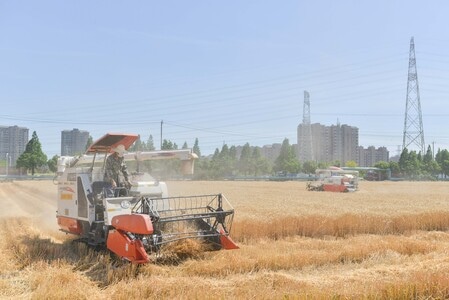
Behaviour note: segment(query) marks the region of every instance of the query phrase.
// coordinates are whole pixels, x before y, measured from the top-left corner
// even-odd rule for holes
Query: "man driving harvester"
[[[118,187],[123,186],[128,189],[132,186],[128,180],[129,176],[126,164],[125,164],[123,155],[126,151],[125,146],[121,144],[111,150],[114,152],[107,157],[105,167],[104,181],[108,183],[113,194],[114,190]],[[124,180],[123,184],[121,186],[120,177],[120,172],[123,174]]]

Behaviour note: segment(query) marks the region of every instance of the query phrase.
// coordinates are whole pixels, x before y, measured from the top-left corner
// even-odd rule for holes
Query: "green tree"
[[[86,143],[85,150],[87,150],[93,143],[93,139],[91,135],[90,134]]]
[[[196,138],[194,143],[193,150],[194,153],[197,154],[198,157],[201,157],[201,151],[200,151],[198,138]]]
[[[251,171],[251,166],[252,162],[251,161],[252,157],[251,156],[251,149],[249,143],[247,143],[242,147],[241,156],[240,154],[239,165],[238,163],[240,173],[244,175],[249,175],[249,174]]]
[[[302,168],[304,173],[309,174],[315,174],[316,170],[318,167],[317,163],[314,161],[305,161]]]
[[[224,144],[220,152],[218,161],[219,175],[220,177],[224,177],[232,175],[233,169],[235,165],[235,147],[231,148],[229,148],[227,144]]]
[[[169,140],[164,139],[163,142],[162,146],[162,150],[173,150],[175,149],[174,146],[173,142],[172,142]]]
[[[22,168],[26,170],[31,170],[31,174],[34,175],[37,168],[41,167],[47,163],[47,156],[43,153],[39,139],[35,131],[34,130],[31,140],[27,143],[25,151],[19,157],[16,163],[17,167]]]
[[[331,165],[337,167],[341,167],[341,162],[339,160],[335,160],[335,161],[331,163]]]
[[[318,162],[318,164],[317,168],[320,169],[324,169],[328,168],[331,164],[327,162]]]
[[[291,173],[298,173],[300,170],[300,163],[297,157],[293,147],[289,143],[289,141],[286,137],[283,142],[281,147],[280,154],[275,161],[274,170],[275,171],[279,172],[281,171]]]
[[[430,145],[429,145],[425,155],[423,156],[422,163],[422,168],[424,172],[428,174],[433,176],[437,176],[441,171],[441,169],[439,165],[433,157],[433,153],[431,148]]]
[[[230,152],[229,148],[227,144],[224,144],[222,147],[221,151],[219,153],[219,158],[223,159],[227,159],[229,157],[230,153]]]
[[[352,160],[348,161],[345,163],[346,168],[347,167],[352,167],[350,168],[356,167],[358,166],[356,162]]]
[[[400,155],[399,164],[401,171],[405,176],[409,178],[413,178],[420,174],[420,164],[419,157],[416,152],[417,151],[411,151],[409,152],[407,148],[405,148]]]
[[[230,149],[227,144],[223,144],[221,151],[216,149],[210,163],[209,173],[211,178],[216,179],[222,178],[233,175],[236,167],[236,149],[233,145]]]
[[[195,161],[195,168],[193,178],[197,180],[206,180],[211,178],[210,174],[211,164],[211,160],[208,158],[202,158]]]
[[[188,145],[186,141],[185,141],[182,147],[182,149],[188,149]]]
[[[399,164],[398,162],[390,161],[389,163],[389,167],[391,171],[391,176],[393,177],[397,177],[401,176],[401,172],[400,169]]]
[[[236,161],[237,154],[237,150],[235,146],[234,145],[230,147],[229,150],[229,157],[232,159],[230,160]]]
[[[47,163],[49,170],[56,173],[57,171],[57,162],[59,157],[58,155],[54,155],[51,159],[47,161]]]
[[[445,177],[448,175],[449,175],[449,151],[445,149],[441,150],[439,149],[435,157],[436,160],[441,170],[441,171]]]
[[[148,151],[152,151],[156,150],[155,146],[154,145],[153,135],[152,137],[151,133],[145,145],[145,150]]]
[[[228,160],[229,166],[227,172],[230,175],[235,175],[237,172],[238,165],[237,154],[237,149],[234,145],[229,148],[229,156]]]
[[[210,162],[209,167],[209,177],[215,179],[219,178],[222,174],[220,169],[221,167],[220,154],[220,150],[217,148],[216,148]]]
[[[268,160],[263,157],[262,156],[261,151],[259,147],[254,147],[253,152],[252,150],[251,160],[253,175],[256,176],[263,174],[267,174],[270,168]]]
[[[379,161],[374,164],[374,167],[379,169],[381,170],[376,170],[374,174],[376,174],[377,178],[380,180],[388,179],[389,175],[391,177],[392,170],[390,166],[390,162],[383,161]]]
[[[431,145],[429,145],[425,154],[423,158],[423,163],[426,163],[424,164],[431,162],[433,159],[433,155],[432,150],[430,146]]]
[[[128,150],[132,152],[143,151],[145,147],[146,146],[142,143],[140,134],[134,143]]]
[[[385,161],[379,161],[374,164],[375,169],[376,168],[383,169],[389,169],[390,167],[390,163]]]

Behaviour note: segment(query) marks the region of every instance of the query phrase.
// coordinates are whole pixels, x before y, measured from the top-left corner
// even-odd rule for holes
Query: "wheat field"
[[[223,193],[236,209],[231,236],[240,245],[240,250],[208,252],[202,251],[202,245],[194,241],[172,245],[163,250],[163,259],[151,264],[136,266],[121,262],[107,251],[90,249],[70,235],[59,232],[56,223],[56,186],[50,181],[0,182],[0,299],[272,299],[441,299],[449,297],[449,182],[360,182],[360,191],[353,193],[331,193],[306,191],[306,182],[242,182],[232,181],[204,182],[176,181],[167,183],[171,196]]]

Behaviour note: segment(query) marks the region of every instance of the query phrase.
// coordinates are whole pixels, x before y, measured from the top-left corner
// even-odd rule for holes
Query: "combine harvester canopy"
[[[327,169],[316,169],[316,176],[317,178],[315,183],[308,182],[307,189],[313,191],[319,191],[342,192],[353,192],[358,190],[358,181],[359,173],[358,171],[346,170],[336,167],[330,167]]]
[[[169,197],[166,183],[157,181],[150,174],[138,172],[130,172],[131,187],[117,187],[112,193],[108,182],[104,182],[105,164],[107,157],[117,145],[124,145],[127,150],[139,136],[132,134],[108,133],[91,145],[84,155],[77,157],[59,157],[57,178],[58,190],[57,220],[61,231],[77,235],[88,244],[94,246],[105,246],[123,259],[136,263],[145,263],[150,261],[150,254],[155,253],[165,244],[186,239],[200,239],[211,245],[211,250],[239,248],[229,236],[235,211],[223,194]],[[146,160],[178,159],[181,163],[181,168],[184,174],[193,174],[194,160],[198,157],[189,149],[177,150],[138,152],[130,152],[123,155],[125,162],[135,161],[137,165]]]

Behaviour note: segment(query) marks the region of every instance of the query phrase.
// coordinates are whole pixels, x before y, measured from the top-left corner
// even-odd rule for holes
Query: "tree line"
[[[280,153],[274,161],[269,160],[263,156],[260,147],[251,147],[248,142],[241,148],[240,155],[238,155],[236,146],[229,146],[225,143],[219,150],[217,147],[213,155],[206,157],[201,155],[198,138],[196,138],[192,150],[199,158],[196,162],[194,179],[206,180],[211,179],[215,180],[240,176],[255,177],[269,175],[275,175],[279,176],[299,173],[314,174],[317,168],[326,168],[330,166],[341,166],[339,161],[329,162],[322,162],[308,161],[301,163],[298,159],[294,148],[286,137],[281,146]],[[401,154],[398,162],[378,162],[373,166],[382,169],[389,169],[392,176],[412,180],[432,180],[442,177],[446,178],[449,174],[449,151],[445,149],[439,149],[434,157],[431,147],[428,146],[426,153],[417,152],[404,149]],[[42,149],[38,136],[34,130],[31,140],[27,143],[24,153],[17,159],[16,166],[34,175],[38,171],[44,172],[46,171],[57,172],[57,154],[48,160]],[[171,177],[176,176],[180,163],[175,161],[148,161],[137,167],[141,171],[147,171],[163,177]],[[146,142],[139,139],[130,147],[129,151],[152,151],[157,150],[151,134]],[[180,146],[165,138],[162,143],[162,150],[177,150]],[[344,166],[351,167],[357,167],[356,161],[348,161]],[[89,138],[86,149],[94,142]],[[186,141],[180,149],[189,148]]]

